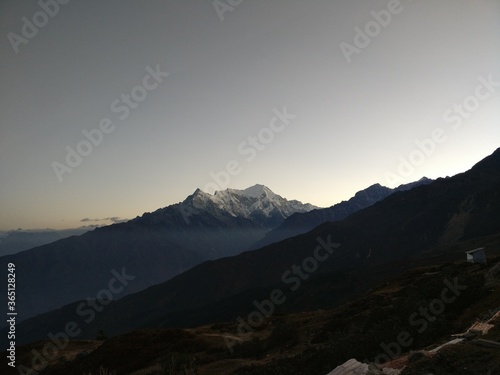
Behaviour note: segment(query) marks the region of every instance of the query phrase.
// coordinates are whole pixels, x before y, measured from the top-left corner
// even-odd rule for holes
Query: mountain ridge
[[[423,176],[420,180],[410,183],[401,185],[393,189],[383,186],[378,183],[372,185],[365,189],[359,191],[347,201],[343,201],[327,208],[314,209],[304,213],[295,213],[286,218],[282,224],[269,232],[260,240],[251,246],[251,249],[256,249],[278,241],[304,233],[325,222],[341,220],[360,210],[370,206],[379,201],[397,192],[409,190],[415,187],[431,183],[433,181]]]

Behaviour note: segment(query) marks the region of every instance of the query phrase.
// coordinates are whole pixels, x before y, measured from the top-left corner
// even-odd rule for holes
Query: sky
[[[280,196],[327,207],[351,197],[355,192],[376,183],[392,187],[426,177],[434,178],[462,173],[500,146],[500,2],[496,0],[400,0],[307,0],[135,0],[54,0],[28,1],[5,0],[0,2],[0,230],[47,228],[58,229],[121,221],[183,200],[198,188],[210,191],[264,184]]]

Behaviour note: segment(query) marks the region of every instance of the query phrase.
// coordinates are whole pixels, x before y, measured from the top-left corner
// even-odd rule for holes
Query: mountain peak
[[[212,197],[219,197],[231,193],[241,196],[253,198],[259,198],[263,195],[269,198],[275,197],[276,195],[273,191],[264,185],[260,184],[256,184],[252,186],[242,190],[238,189],[233,189],[229,188],[224,190],[217,190],[214,194],[210,194],[205,192],[198,187],[191,196]]]
[[[203,191],[199,188],[197,188],[194,192],[194,193],[187,197],[186,200],[192,197],[193,198],[197,197],[201,197],[205,198],[206,197],[210,197],[210,194],[207,193]]]
[[[206,201],[211,195],[208,194],[201,190],[202,189],[197,188],[192,194],[185,198],[185,200],[181,203],[185,204],[192,205],[196,204],[193,202],[198,201]]]
[[[486,172],[495,172],[499,170],[500,170],[500,148],[497,148],[493,153],[474,165],[472,168],[473,171]]]
[[[258,198],[262,196],[263,195],[267,196],[269,198],[273,198],[276,194],[264,185],[258,184],[255,185],[250,187],[246,189],[237,191],[242,195],[248,197]]]
[[[260,184],[256,184],[248,188],[242,190],[236,189],[228,189],[217,191],[212,195],[197,189],[194,193],[184,200],[183,204],[190,206],[195,209],[200,210],[207,211],[214,215],[228,215],[252,220],[266,227],[273,228],[277,226],[287,217],[297,212],[306,212],[318,207],[293,200],[290,201],[280,196],[264,185]]]

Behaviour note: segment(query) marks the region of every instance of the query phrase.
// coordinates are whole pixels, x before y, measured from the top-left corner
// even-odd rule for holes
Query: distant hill
[[[82,227],[80,228],[61,230],[54,230],[50,229],[44,230],[19,230],[4,232],[0,237],[0,256],[13,254],[39,246],[47,244],[65,238],[75,235],[80,235],[95,228]]]

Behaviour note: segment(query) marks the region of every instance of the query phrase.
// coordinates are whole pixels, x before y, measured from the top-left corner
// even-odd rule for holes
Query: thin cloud
[[[107,222],[109,221],[113,223],[122,223],[127,221],[130,219],[125,219],[118,217],[108,217],[106,218],[84,218],[79,221],[82,222],[95,222],[93,223],[102,222]]]

